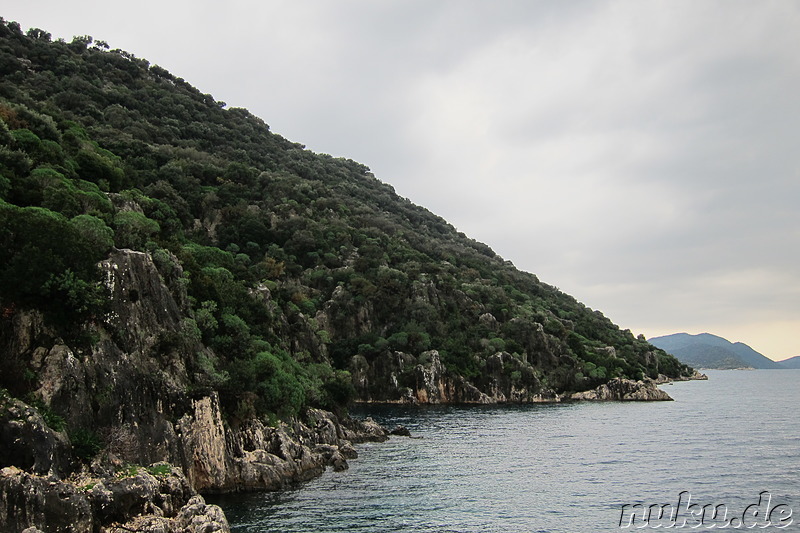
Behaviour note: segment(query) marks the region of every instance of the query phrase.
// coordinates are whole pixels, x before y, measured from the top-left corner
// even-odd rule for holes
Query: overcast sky
[[[157,64],[231,106],[244,107],[265,120],[275,132],[317,151],[358,160],[406,197],[436,213],[515,264],[599,310],[622,327],[649,337],[677,332],[708,332],[746,343],[775,360],[800,354],[800,2],[759,0],[492,1],[462,0],[174,1],[4,0],[1,16],[64,38],[87,34]]]

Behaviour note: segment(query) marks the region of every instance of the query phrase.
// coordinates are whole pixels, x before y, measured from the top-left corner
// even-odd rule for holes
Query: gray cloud
[[[447,218],[462,231],[493,246],[500,254],[608,315],[620,325],[649,336],[677,331],[709,331],[748,343],[775,359],[800,354],[794,334],[800,327],[800,209],[800,160],[796,146],[800,136],[800,31],[800,6],[792,2],[626,0],[589,2],[368,1],[164,2],[108,3],[7,0],[3,16],[69,38],[74,34],[91,34],[159,64],[227,103],[247,108],[270,123],[273,130],[312,149],[362,161],[401,194]]]

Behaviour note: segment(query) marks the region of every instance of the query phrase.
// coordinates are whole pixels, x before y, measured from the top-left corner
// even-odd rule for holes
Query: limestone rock
[[[15,467],[7,467],[0,470],[0,531],[8,533],[17,533],[33,527],[50,531],[68,531],[76,533],[93,533],[96,523],[88,496],[73,485],[30,474]]]
[[[389,439],[386,429],[381,426],[370,417],[363,420],[358,420],[352,419],[348,421],[345,434],[346,438],[352,442],[383,442]]]
[[[16,399],[6,397],[0,399],[0,467],[13,465],[39,475],[67,473],[74,467],[70,453],[71,447],[69,441],[63,433],[59,433],[48,427],[38,410]]]
[[[95,513],[103,523],[118,521],[122,522],[133,516],[153,512],[155,506],[154,502],[158,493],[159,483],[153,476],[143,472],[139,472],[135,475],[118,479],[114,478],[102,481],[93,487],[89,492],[90,499],[95,509]]]
[[[105,275],[105,283],[111,292],[112,312],[108,320],[109,325],[114,329],[120,340],[121,348],[127,352],[139,351],[144,352],[156,342],[160,333],[165,330],[177,330],[181,319],[180,309],[171,293],[164,283],[150,255],[143,252],[124,249],[113,251],[108,259],[99,264]]]
[[[542,384],[532,363],[527,361],[525,357],[504,352],[497,352],[484,358],[480,363],[484,369],[480,375],[468,379],[461,375],[452,373],[445,367],[437,350],[429,350],[416,357],[402,352],[383,352],[369,361],[359,354],[351,359],[350,370],[359,399],[364,402],[434,404],[452,403],[460,404],[528,403],[546,401],[557,401],[556,393]],[[532,328],[530,333],[531,343],[542,341],[540,348],[546,352],[536,352],[536,364],[574,365],[574,360],[567,357],[565,361],[558,353],[560,346],[548,344],[550,337],[540,330],[542,325],[536,324],[539,328]],[[476,360],[484,356],[475,355]]]
[[[176,531],[185,531],[189,533],[198,533],[229,532],[230,528],[222,510],[218,506],[206,504],[204,500],[200,495],[195,496],[182,508],[175,521],[177,526]]]
[[[13,467],[0,469],[0,531],[7,533],[32,533],[36,531],[90,533],[97,531],[114,532],[132,531],[173,533],[184,532],[229,532],[229,526],[220,508],[206,503],[191,487],[179,469],[172,468],[167,474],[155,476],[140,468],[133,475],[101,479],[90,487],[80,487],[68,481],[60,481],[34,475]]]
[[[574,400],[605,401],[671,401],[672,399],[667,393],[657,387],[654,381],[650,380],[638,381],[620,378],[614,378],[607,383],[599,386],[595,389],[588,391],[573,393],[570,398]]]

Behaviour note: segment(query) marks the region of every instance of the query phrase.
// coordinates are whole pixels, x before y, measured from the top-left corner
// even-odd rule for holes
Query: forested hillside
[[[192,395],[217,390],[226,416],[291,417],[310,405],[338,410],[353,400],[398,401],[424,397],[411,394],[421,388],[419,369],[440,362],[446,375],[489,396],[526,401],[537,395],[590,389],[614,377],[688,376],[689,368],[565,294],[498,257],[491,248],[460,233],[441,218],[399,196],[360,163],[313,152],[270,131],[268,124],[241,108],[230,108],[165,69],[88,37],[57,41],[38,28],[24,32],[17,23],[3,21],[0,25],[0,297],[4,333],[20,312],[40,311],[50,329],[80,355],[105,338],[124,339],[127,325],[116,322],[108,302],[113,291],[98,264],[116,249],[147,252],[181,310],[180,328],[163,331],[148,350],[153,360],[182,360]],[[13,359],[3,361],[0,386],[21,399],[43,387],[30,351],[19,350]],[[125,294],[132,304],[151,296],[136,290]]]

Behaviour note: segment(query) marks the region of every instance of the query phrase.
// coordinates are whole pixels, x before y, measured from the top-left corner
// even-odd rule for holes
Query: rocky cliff
[[[332,412],[309,408],[303,418],[269,425],[256,417],[230,423],[224,418],[217,393],[197,388],[206,378],[197,358],[209,355],[209,348],[182,333],[189,317],[178,302],[184,297],[169,288],[148,253],[117,249],[101,265],[110,294],[111,313],[90,329],[95,337],[90,346],[71,346],[55,334],[37,311],[19,311],[3,320],[2,350],[8,361],[25,361],[36,378],[27,400],[38,408],[3,393],[0,409],[0,481],[0,530],[15,532],[34,525],[48,531],[116,531],[134,524],[138,531],[194,531],[187,524],[198,524],[198,531],[228,530],[220,510],[206,505],[197,493],[263,489],[275,490],[318,475],[329,466],[341,471],[356,454],[352,442],[386,439],[386,432],[372,421],[339,420]],[[152,465],[147,470],[136,465]]]
[[[361,356],[354,356],[351,365],[354,383],[359,397],[365,402],[429,404],[455,403],[466,404],[522,403],[559,401],[560,397],[555,391],[543,385],[535,368],[525,361],[506,352],[498,352],[486,358],[484,373],[470,381],[463,376],[450,372],[442,363],[437,350],[424,351],[419,357],[401,352],[389,352],[379,355],[371,363]]]

